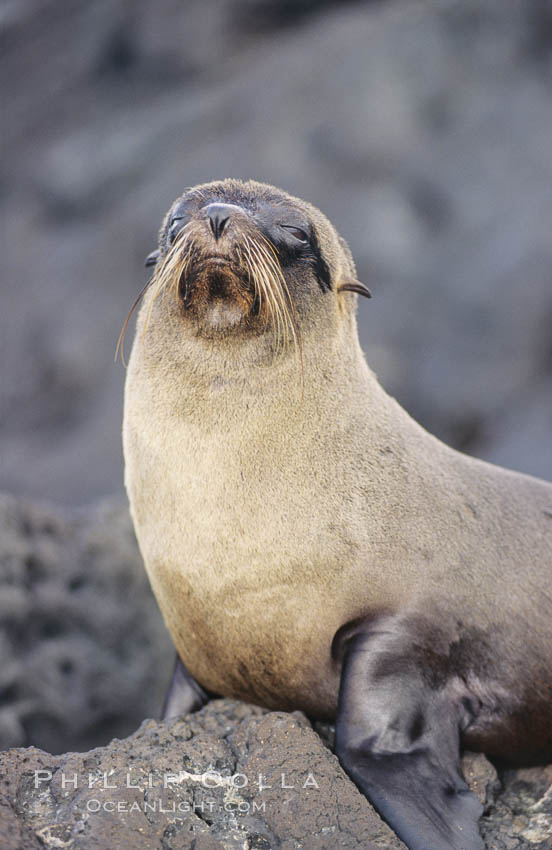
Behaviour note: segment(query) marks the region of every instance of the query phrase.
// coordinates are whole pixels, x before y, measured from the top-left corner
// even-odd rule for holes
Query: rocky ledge
[[[1,756],[0,805],[5,850],[34,850],[39,848],[89,850],[124,847],[128,850],[255,850],[306,850],[404,848],[343,772],[334,754],[302,714],[271,712],[229,700],[215,700],[200,712],[165,723],[146,720],[132,736],[86,752],[54,756],[33,747],[8,750]],[[481,826],[488,848],[495,850],[546,850],[552,833],[552,767],[510,771],[499,777],[484,756],[467,754],[463,766],[471,786],[487,808]]]

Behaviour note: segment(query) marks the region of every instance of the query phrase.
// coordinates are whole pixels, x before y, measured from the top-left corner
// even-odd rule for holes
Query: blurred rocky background
[[[158,717],[175,655],[140,561],[125,501],[112,498],[76,512],[37,504],[0,493],[0,748],[33,744],[51,752],[88,749],[135,730],[144,717]]]
[[[120,427],[124,368],[112,360],[120,325],[147,276],[142,260],[154,246],[159,221],[172,200],[189,184],[225,176],[250,177],[274,183],[321,206],[351,243],[361,278],[373,289],[374,300],[360,304],[361,338],[369,361],[387,387],[424,425],[459,448],[523,471],[552,478],[552,6],[549,0],[467,0],[340,2],[325,0],[132,0],[5,0],[1,4],[3,147],[0,204],[3,217],[1,336],[1,488],[13,493],[77,506],[122,490]]]
[[[3,244],[0,319],[0,555],[0,747],[35,745],[51,752],[84,751],[134,731],[143,717],[157,716],[170,671],[171,647],[141,566],[123,495],[120,432],[124,368],[112,360],[121,323],[146,279],[143,259],[155,245],[157,228],[168,205],[187,186],[226,175],[272,182],[321,206],[351,244],[360,276],[375,296],[360,305],[360,337],[369,362],[386,386],[426,427],[462,450],[526,472],[552,479],[552,0],[356,0],[157,0],[0,0],[3,125],[0,188]],[[267,820],[236,822],[189,819],[180,829],[158,821],[80,820],[79,801],[53,784],[46,795],[33,795],[28,774],[34,763],[60,771],[73,758],[15,749],[3,762],[0,816],[9,847],[110,846],[181,848],[314,846],[397,847],[331,756],[308,730],[308,724],[225,701],[169,730],[150,721],[134,736],[81,758],[119,770],[132,758],[144,768],[174,751],[187,769],[202,770],[216,754],[234,770],[257,763],[303,770],[302,752],[316,752],[328,781],[322,803],[296,799]],[[552,824],[550,768],[496,773],[481,756],[466,774],[488,804],[483,826],[489,848],[546,848]],[[261,725],[270,747],[257,748]]]

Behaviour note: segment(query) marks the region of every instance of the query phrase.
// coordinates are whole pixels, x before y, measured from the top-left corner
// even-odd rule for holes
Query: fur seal
[[[141,553],[179,657],[165,715],[198,707],[210,693],[242,698],[275,709],[301,709],[313,717],[336,718],[336,748],[343,767],[411,850],[479,850],[484,847],[476,825],[482,809],[462,778],[459,755],[461,745],[503,759],[529,763],[552,758],[552,485],[460,454],[424,431],[382,388],[361,355],[356,328],[357,294],[369,294],[357,277],[347,244],[318,209],[273,187],[251,181],[223,180],[189,189],[173,204],[161,227],[158,250],[147,259],[156,268],[144,294],[126,380],[124,420],[125,480]]]

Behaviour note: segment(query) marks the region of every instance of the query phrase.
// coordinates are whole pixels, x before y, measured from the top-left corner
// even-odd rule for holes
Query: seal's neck
[[[284,352],[275,351],[259,337],[213,340],[185,334],[176,336],[167,343],[167,333],[156,346],[156,339],[142,338],[138,329],[130,365],[131,372],[140,362],[140,370],[150,386],[152,403],[166,406],[170,415],[196,422],[204,428],[225,427],[253,417],[269,422],[287,418],[295,420],[298,414],[319,424],[361,404],[365,412],[373,394],[385,394],[366,364],[359,345],[355,317],[343,317],[339,326],[325,333],[319,328],[310,328],[303,334],[300,346],[294,347],[292,342]]]

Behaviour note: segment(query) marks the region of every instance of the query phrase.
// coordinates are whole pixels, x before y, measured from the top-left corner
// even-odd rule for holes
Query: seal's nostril
[[[213,203],[208,206],[206,210],[212,232],[216,240],[218,240],[222,234],[230,216],[231,209],[231,205],[218,203]]]

